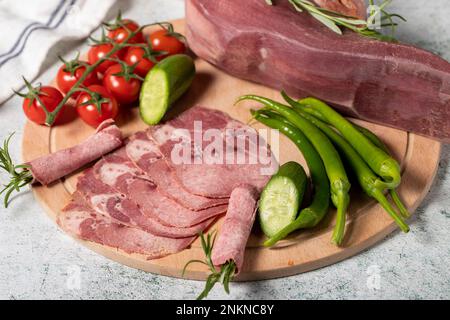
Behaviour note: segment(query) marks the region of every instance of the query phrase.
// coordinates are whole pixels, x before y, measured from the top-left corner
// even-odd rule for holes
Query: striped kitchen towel
[[[51,48],[61,40],[74,40],[87,37],[103,20],[115,1],[110,0],[0,0],[0,80],[0,104],[13,94],[13,90],[20,90],[23,86],[22,75],[31,81],[38,75],[41,66]]]

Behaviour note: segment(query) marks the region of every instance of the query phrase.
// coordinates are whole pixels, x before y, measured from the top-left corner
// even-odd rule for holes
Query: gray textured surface
[[[361,299],[376,298],[401,299],[450,298],[450,226],[449,167],[450,147],[445,146],[436,182],[426,200],[417,212],[412,222],[412,231],[407,235],[396,233],[371,249],[341,263],[312,272],[282,279],[266,281],[232,284],[232,293],[228,298],[219,287],[213,290],[210,298],[260,299],[264,298],[297,299]],[[193,299],[203,286],[203,282],[187,281],[150,274],[129,268],[108,260],[82,247],[60,232],[34,200],[30,192],[23,192],[16,197],[8,210],[0,208],[0,298],[7,299],[121,299]],[[399,38],[439,53],[450,61],[450,35],[447,31],[450,12],[447,0],[394,0],[395,11],[404,14],[410,21],[399,29]],[[138,1],[119,1],[118,6],[122,7],[125,16],[144,22],[183,17],[183,0],[142,0]],[[11,151],[15,158],[19,160],[21,132],[25,120],[21,110],[19,99],[14,98],[0,106],[0,136],[2,140],[10,132],[17,131]],[[46,83],[56,71],[55,67],[45,70],[56,61],[50,56],[43,68],[44,72],[39,80]],[[63,52],[63,46],[69,53],[82,44],[66,43],[53,51]],[[0,181],[4,181],[5,175],[0,174]]]

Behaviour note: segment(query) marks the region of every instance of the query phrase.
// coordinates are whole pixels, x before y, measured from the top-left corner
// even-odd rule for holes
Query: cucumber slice
[[[183,54],[177,54],[166,58],[153,67],[146,77],[142,85],[140,95],[140,115],[144,122],[150,125],[158,124],[172,104],[183,95],[190,86],[195,76],[195,65],[193,59],[187,55]]]
[[[301,165],[295,162],[288,162],[280,167],[277,173],[269,181],[262,192],[259,204],[259,219],[261,227],[266,236],[271,237],[290,223],[295,220],[303,198],[306,189],[307,181],[306,173]]]

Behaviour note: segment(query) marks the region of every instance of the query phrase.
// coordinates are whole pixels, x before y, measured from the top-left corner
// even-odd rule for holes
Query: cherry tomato
[[[174,36],[170,35],[167,30],[163,29],[154,32],[150,34],[149,39],[151,43],[153,50],[158,51],[165,51],[169,53],[164,56],[159,56],[157,60],[161,60],[167,56],[176,54],[185,53],[186,47],[184,43]]]
[[[28,119],[38,124],[45,125],[46,115],[44,110],[37,98],[30,98],[26,97],[23,102],[23,110]],[[49,86],[42,86],[37,94],[37,95],[42,102],[48,112],[53,112],[63,98],[63,96],[59,90],[53,87]],[[57,116],[56,120],[60,118],[64,110],[61,110]]]
[[[85,105],[82,104],[92,99],[92,95],[86,92],[81,92],[77,100],[76,105],[76,109],[78,114],[83,121],[88,124],[96,128],[99,124],[108,119],[113,119],[117,117],[119,111],[118,104],[116,100],[103,86],[99,85],[90,85],[88,89],[99,94],[104,98],[110,100],[101,104],[101,113],[97,110],[97,106],[93,103]]]
[[[110,52],[113,47],[113,45],[109,43],[104,43],[106,44],[101,44],[92,46],[89,50],[88,53],[88,63],[93,64]],[[97,68],[98,73],[103,73],[111,66],[115,64],[115,61],[106,60],[100,64]],[[119,50],[110,57],[120,59],[121,57],[121,53]]]
[[[108,37],[117,43],[123,43],[126,38],[129,34],[129,30],[128,32],[124,27],[117,27],[117,28],[108,32]],[[131,31],[133,32],[140,28],[139,27],[139,26],[135,21],[127,19],[122,19],[121,22],[127,28]],[[136,35],[129,39],[128,43],[132,44],[133,43],[142,43],[144,42],[144,38],[142,32],[138,32]]]
[[[123,59],[124,62],[131,66],[137,63],[137,64],[134,70],[135,73],[144,78],[154,65],[154,62],[153,62],[147,58],[144,57],[145,51],[143,48],[137,47],[130,47],[126,53]]]
[[[137,100],[140,93],[141,81],[135,78],[131,78],[127,81],[126,77],[114,75],[123,72],[123,68],[120,64],[116,64],[108,68],[108,69],[104,75],[103,82],[104,87],[113,95],[120,104],[129,104]]]
[[[56,79],[58,87],[63,93],[67,93],[75,84],[86,71],[86,66],[81,65],[76,68],[72,75],[70,71],[66,70],[66,66],[62,65],[59,70],[57,74],[57,78]],[[98,84],[99,82],[96,72],[92,72],[87,75],[85,80],[82,83],[84,87],[87,87],[94,84]],[[76,92],[71,96],[75,98],[79,95],[79,92]]]

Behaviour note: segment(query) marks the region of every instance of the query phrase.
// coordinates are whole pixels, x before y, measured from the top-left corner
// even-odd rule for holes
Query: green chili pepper
[[[354,127],[362,133],[368,139],[376,146],[388,154],[390,154],[388,147],[372,132],[366,128],[360,126],[354,123],[352,123]],[[389,192],[393,201],[399,210],[401,214],[404,218],[410,218],[411,214],[402,201],[399,195],[395,189],[390,189]],[[302,110],[317,118],[330,125],[332,125],[322,114],[315,109],[314,109],[309,106],[305,105],[302,106]],[[288,95],[286,99],[289,99]]]
[[[321,131],[307,120],[300,116],[295,110],[277,102],[260,96],[252,95],[246,95],[239,98],[237,102],[245,100],[252,100],[257,101],[263,104],[268,108],[277,112],[289,120],[295,126],[302,131],[317,151],[322,159],[330,182],[331,198],[337,209],[337,218],[332,240],[337,245],[341,244],[343,240],[345,228],[346,213],[350,199],[348,192],[351,186],[349,181],[339,154],[330,141]]]
[[[323,162],[320,156],[306,137],[301,131],[291,124],[284,118],[275,113],[268,111],[257,111],[252,113],[255,119],[273,129],[277,129],[295,143],[302,153],[308,165],[312,182],[315,190],[314,196],[310,206],[301,210],[297,218],[263,243],[266,246],[273,246],[279,241],[285,238],[291,233],[300,229],[311,228],[317,225],[324,217],[327,213],[329,208],[330,191],[329,182]]]
[[[354,126],[363,134],[375,145],[390,155],[390,151],[386,145],[380,140],[378,136],[368,129],[353,123]],[[389,192],[393,201],[398,208],[400,212],[404,218],[409,218],[411,215],[409,211],[404,204],[401,199],[399,195],[395,189],[390,189]]]
[[[340,152],[346,159],[352,168],[354,170],[359,183],[363,190],[371,197],[377,200],[399,226],[403,232],[409,232],[409,228],[403,219],[394,209],[384,195],[385,186],[383,187],[384,183],[380,183],[379,178],[371,169],[362,158],[355,150],[342,136],[332,129],[324,122],[305,112],[300,108],[295,108],[299,114],[310,121],[326,134],[331,141],[333,142]]]
[[[384,179],[384,183],[389,185],[389,189],[394,189],[400,184],[401,180],[400,166],[396,160],[392,158],[389,154],[379,148],[375,145],[359,131],[346,119],[333,109],[323,102],[314,98],[309,98],[303,99],[298,102],[289,97],[286,93],[282,92],[283,98],[292,106],[296,106],[300,107],[305,105],[310,107],[307,111],[312,109],[320,113],[326,120],[326,122],[334,126],[359,154],[374,172]]]

